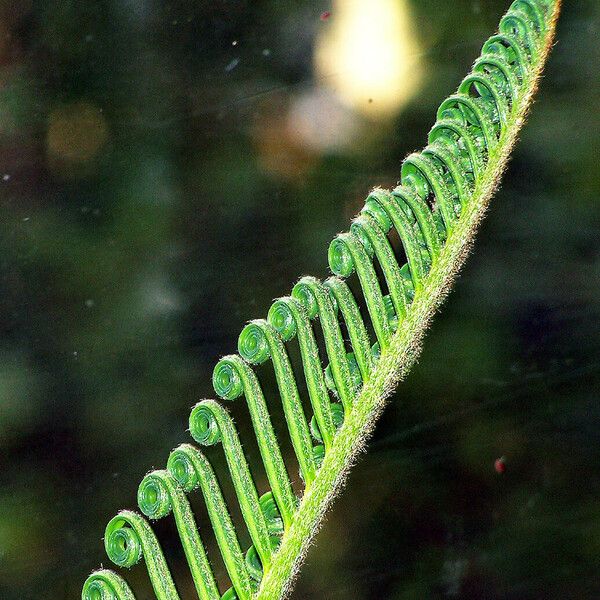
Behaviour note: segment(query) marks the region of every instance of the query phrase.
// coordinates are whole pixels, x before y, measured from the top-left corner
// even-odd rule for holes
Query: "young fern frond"
[[[260,496],[230,415],[217,401],[203,399],[190,414],[190,434],[200,446],[221,445],[252,547],[244,555],[211,463],[198,448],[184,443],[171,453],[165,470],[153,471],[144,478],[138,490],[138,507],[150,520],[173,516],[200,600],[278,600],[286,594],[324,514],[369,435],[389,393],[415,362],[425,330],[469,251],[475,231],[496,188],[525,117],[553,38],[560,0],[515,0],[501,21],[499,31],[484,44],[482,54],[455,94],[442,103],[424,151],[409,155],[401,167],[401,184],[392,191],[374,190],[347,233],[338,235],[330,245],[328,259],[334,276],[322,282],[312,277],[302,277],[289,296],[276,300],[265,319],[251,321],[239,336],[238,353],[219,360],[212,376],[216,394],[227,401],[245,397],[270,489]],[[108,556],[118,566],[130,567],[144,559],[157,600],[180,600],[158,541],[146,519],[137,513],[122,510],[106,527],[105,545]],[[302,498],[296,498],[271,422],[268,406],[252,366],[272,362],[289,434],[305,486]],[[231,585],[221,596],[186,496],[200,488]],[[91,574],[81,591],[83,600],[135,600],[132,591],[117,574],[102,569]],[[313,416],[307,420],[286,347],[297,342]],[[399,234],[406,262],[399,260],[387,234],[393,229]],[[353,294],[344,279],[356,276],[362,290],[362,299]],[[363,303],[376,339],[371,339],[359,309]],[[314,332],[320,326],[325,345],[325,356],[321,356]]]

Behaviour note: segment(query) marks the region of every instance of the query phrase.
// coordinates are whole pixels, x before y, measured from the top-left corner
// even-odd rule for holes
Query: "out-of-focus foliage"
[[[270,299],[287,292],[299,274],[325,274],[327,243],[359,207],[370,186],[395,184],[401,157],[423,144],[438,102],[452,91],[507,6],[507,1],[399,1],[414,43],[405,57],[418,72],[418,89],[393,111],[377,112],[377,93],[367,100],[374,108],[350,105],[312,61],[316,48],[335,26],[336,6],[325,2],[216,0],[209,2],[28,0],[0,3],[0,597],[10,600],[76,598],[85,575],[104,559],[100,540],[106,521],[121,507],[134,507],[137,484],[150,466],[164,466],[169,449],[184,440],[188,411],[197,398],[211,393],[210,372],[219,355],[232,351],[244,320],[265,315]],[[600,149],[599,6],[592,0],[566,4],[554,50],[537,104],[464,273],[428,337],[422,360],[391,403],[366,457],[359,463],[310,555],[294,596],[298,598],[592,599],[600,596],[600,377],[600,250]],[[195,597],[172,527],[166,521],[157,527],[184,597]],[[141,599],[150,594],[142,566],[128,576]],[[248,433],[247,415],[231,406],[242,433]],[[494,472],[494,459],[506,456],[506,474]],[[200,527],[207,520],[197,504]]]

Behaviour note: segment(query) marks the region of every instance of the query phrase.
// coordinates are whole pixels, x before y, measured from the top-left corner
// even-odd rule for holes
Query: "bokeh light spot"
[[[78,102],[56,108],[50,113],[47,135],[47,148],[51,163],[69,167],[83,165],[93,160],[108,139],[108,129],[104,115],[98,107],[85,102]]]
[[[406,0],[336,0],[333,11],[336,17],[331,26],[323,30],[318,37],[315,54],[315,67],[318,78],[327,86],[334,90],[341,100],[349,106],[374,118],[394,116],[417,91],[421,79],[422,71],[419,59],[420,48],[412,28],[410,12]]]

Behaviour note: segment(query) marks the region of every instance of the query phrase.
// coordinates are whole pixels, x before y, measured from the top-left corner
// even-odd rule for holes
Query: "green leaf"
[[[409,155],[401,167],[401,184],[392,191],[374,190],[348,232],[337,236],[329,246],[329,266],[335,275],[324,282],[305,276],[292,289],[291,296],[276,300],[265,319],[251,321],[239,335],[238,354],[222,358],[215,367],[212,386],[225,401],[245,398],[271,491],[259,496],[233,421],[225,409],[215,400],[203,400],[191,411],[190,434],[201,446],[221,446],[252,545],[244,556],[217,480],[208,459],[195,447],[185,443],[171,453],[166,471],[153,471],[143,479],[138,496],[140,508],[149,518],[164,518],[173,513],[200,599],[214,600],[220,596],[186,497],[200,487],[232,587],[223,598],[278,600],[286,595],[329,506],[343,485],[346,475],[367,441],[387,399],[417,359],[426,330],[470,250],[478,226],[505,169],[512,148],[525,119],[552,42],[560,5],[559,0],[515,0],[501,21],[499,31],[484,44],[482,54],[455,93],[442,103],[424,151]],[[179,598],[158,542],[144,517],[124,510],[108,523],[105,542],[110,559],[127,568],[144,558],[157,598],[163,600]],[[252,365],[270,363],[275,375],[290,438],[305,486],[301,499],[295,496],[271,422],[268,406]],[[118,575],[104,570],[92,574],[83,587],[83,599],[131,600],[134,595]],[[288,353],[288,345],[298,343],[312,414],[307,419]],[[403,250],[394,250],[389,234],[393,228],[401,240]],[[362,293],[354,295],[345,279],[356,278]],[[316,339],[324,339],[325,355],[321,356]]]

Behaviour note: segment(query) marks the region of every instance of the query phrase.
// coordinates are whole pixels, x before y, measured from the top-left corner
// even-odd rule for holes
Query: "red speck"
[[[321,21],[325,21],[329,19],[331,15],[331,12],[327,11],[325,11],[321,13],[320,17]]]
[[[499,474],[504,474],[506,470],[506,462],[504,457],[499,457],[501,458],[496,459],[494,463],[494,467],[496,472]]]

